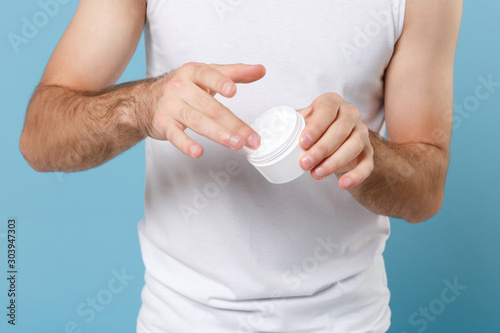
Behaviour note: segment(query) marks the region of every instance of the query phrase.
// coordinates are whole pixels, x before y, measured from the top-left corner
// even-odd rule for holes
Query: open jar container
[[[299,144],[299,138],[305,126],[305,121],[301,114],[296,111],[292,108],[287,106],[280,106],[271,109],[265,112],[254,121],[251,126],[261,137],[260,147],[254,151],[244,146],[243,150],[249,162],[270,182],[274,184],[281,184],[289,182],[297,178],[305,172],[299,165],[299,158],[303,151]]]

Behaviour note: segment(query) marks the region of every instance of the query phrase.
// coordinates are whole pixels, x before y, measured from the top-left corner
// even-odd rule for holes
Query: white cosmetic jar
[[[299,144],[299,138],[305,126],[305,121],[301,114],[296,111],[292,108],[287,106],[280,106],[271,109],[265,112],[261,115],[250,125],[261,137],[260,147],[254,151],[244,146],[243,150],[249,162],[270,182],[274,184],[281,184],[289,182],[297,178],[305,172],[299,165],[299,157],[304,151]]]

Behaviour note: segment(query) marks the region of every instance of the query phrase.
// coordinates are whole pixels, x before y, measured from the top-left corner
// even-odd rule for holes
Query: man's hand
[[[352,188],[362,183],[373,172],[373,149],[370,142],[368,129],[362,121],[359,111],[353,106],[346,103],[338,94],[328,93],[319,97],[308,107],[299,111],[304,117],[306,121],[306,126],[301,135],[300,144],[306,152],[300,157],[300,165],[305,170],[311,170],[311,175],[316,179],[322,179],[334,173],[339,176],[339,186],[344,189]]]
[[[34,169],[40,171],[75,171],[89,169],[104,163],[148,136],[160,140],[168,140],[185,154],[194,158],[200,157],[204,149],[184,132],[188,128],[220,144],[234,150],[240,150],[245,144],[250,148],[258,148],[261,139],[258,134],[213,97],[217,93],[230,98],[236,94],[236,83],[248,83],[259,79],[265,75],[265,68],[260,65],[208,65],[196,63],[189,63],[165,76],[127,83],[102,90],[93,91],[77,90],[57,85],[43,84],[37,89],[29,106],[20,143],[22,153]]]
[[[245,144],[251,148],[259,147],[259,137],[253,130],[212,97],[217,93],[230,98],[236,94],[235,83],[247,83],[256,81],[265,75],[264,66],[186,64],[166,76],[114,85],[123,72],[135,51],[145,24],[147,0],[81,0],[75,15],[49,60],[43,76],[28,106],[24,127],[20,140],[20,150],[32,168],[40,172],[53,171],[71,172],[89,169],[101,165],[136,144],[147,136],[162,140],[169,140],[183,152],[195,158],[202,155],[204,149],[185,134],[184,130],[188,128],[212,140],[232,149],[241,149]]]
[[[384,88],[385,117],[387,128],[387,140],[368,130],[361,120],[357,110],[344,102],[340,96],[329,94],[321,96],[309,107],[300,111],[306,118],[307,124],[303,132],[301,146],[307,150],[302,157],[301,166],[307,170],[311,170],[314,178],[321,179],[335,172],[340,178],[338,183],[343,189],[348,188],[352,196],[365,207],[378,214],[402,218],[413,223],[424,221],[438,212],[442,205],[449,157],[453,103],[453,65],[462,12],[462,1],[444,1],[423,0],[407,2],[403,32],[395,46],[394,53],[384,77]]]
[[[242,64],[226,65],[209,65],[198,63],[188,63],[159,80],[157,85],[159,93],[155,106],[151,108],[145,130],[147,135],[157,140],[168,140],[185,154],[194,158],[200,157],[203,152],[203,147],[188,136],[184,131],[188,128],[201,135],[217,143],[234,150],[239,150],[245,145],[254,149],[259,147],[260,137],[251,127],[246,124],[213,97],[217,93],[228,98],[233,97],[236,93],[236,83],[248,83],[261,79],[265,74],[265,68],[260,65],[251,66]],[[142,117],[136,113],[135,118]]]

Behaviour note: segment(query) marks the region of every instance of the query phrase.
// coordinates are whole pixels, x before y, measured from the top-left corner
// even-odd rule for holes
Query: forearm
[[[150,120],[155,101],[156,88],[155,79],[149,79],[125,84],[98,91],[79,91],[64,87],[49,85],[41,85],[36,91],[29,105],[20,142],[21,151],[27,160],[34,169],[41,172],[54,171],[61,171],[68,172],[88,169],[101,165],[134,145],[146,137],[147,129],[147,124]]]
[[[441,207],[448,164],[448,152],[443,149],[433,145],[422,143],[408,143],[400,144],[388,142],[375,133],[370,132],[370,140],[374,149],[374,169],[371,175],[360,185],[350,190],[351,194],[362,204],[367,208],[379,214],[401,218],[413,223],[421,222],[435,215]]]

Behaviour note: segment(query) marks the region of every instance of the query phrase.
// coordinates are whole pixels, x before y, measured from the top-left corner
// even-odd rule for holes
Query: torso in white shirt
[[[188,130],[188,134],[205,147],[204,156],[196,160],[185,156],[168,142],[146,139],[146,174],[145,217],[139,224],[139,233],[146,274],[137,329],[140,333],[151,332],[384,332],[390,325],[389,295],[382,254],[389,231],[389,219],[366,210],[346,191],[339,189],[335,175],[318,182],[307,173],[291,183],[280,185],[269,184],[246,160],[243,154],[220,146]],[[402,29],[405,0],[311,1],[285,0],[224,0],[214,1],[148,0],[146,38],[148,76],[155,76],[172,70],[187,62],[264,64],[267,75],[259,82],[238,86],[238,94],[232,99],[216,97],[246,123],[250,123],[265,110],[278,105],[288,105],[296,109],[305,107],[323,93],[336,92],[360,110],[363,120],[371,130],[380,131],[384,121],[383,102],[383,77]]]

